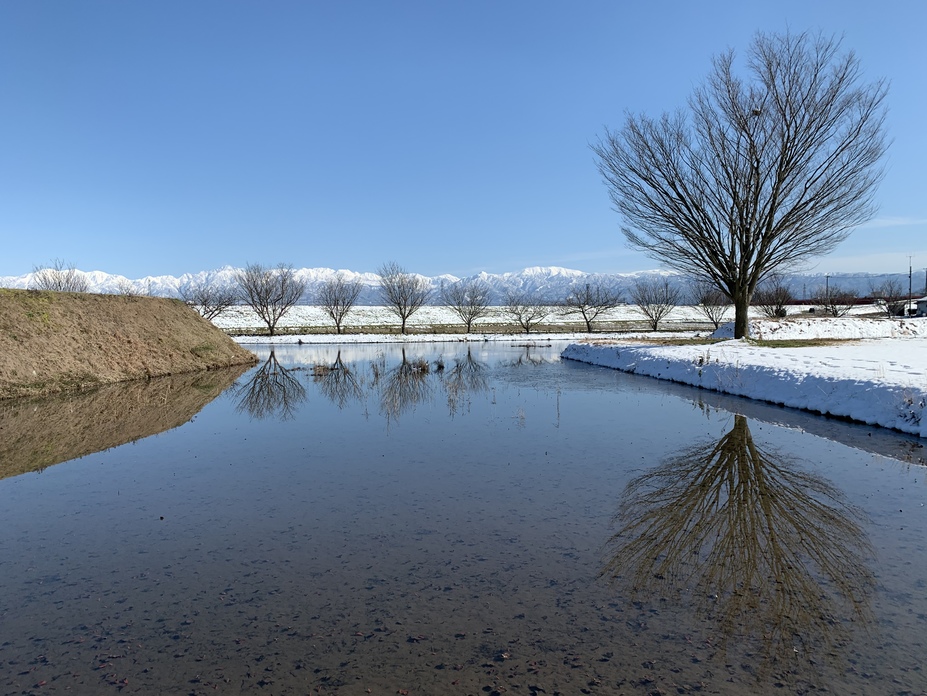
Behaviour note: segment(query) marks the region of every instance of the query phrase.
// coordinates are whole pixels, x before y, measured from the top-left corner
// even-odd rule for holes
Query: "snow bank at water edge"
[[[570,344],[561,357],[731,394],[894,429],[927,438],[927,337],[870,339],[837,344],[791,348],[769,348],[734,340],[708,345],[658,346],[610,342]],[[927,336],[927,323],[914,321],[913,332],[920,336]],[[858,326],[853,329],[858,332],[874,331],[876,327]],[[836,329],[836,325],[815,327],[830,332]],[[802,337],[808,338],[811,332],[807,327]],[[904,323],[884,321],[886,325]],[[827,337],[841,337],[830,333]]]

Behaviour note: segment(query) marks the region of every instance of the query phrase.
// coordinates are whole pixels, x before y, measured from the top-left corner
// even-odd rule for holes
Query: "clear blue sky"
[[[927,265],[927,1],[791,0],[772,2],[546,2],[542,0],[243,2],[233,0],[72,2],[9,0],[0,3],[0,275],[20,275],[56,257],[80,267],[137,277],[189,272],[254,261],[372,271],[389,259],[425,275],[513,271],[536,265],[556,265],[603,273],[652,269],[659,265],[626,247],[589,147],[608,127],[620,126],[625,110],[655,114],[680,107],[709,70],[711,56],[731,46],[743,53],[756,31],[817,30],[845,35],[844,46],[858,52],[866,77],[890,79],[888,132],[893,141],[878,196],[880,214],[816,267],[822,271],[907,271],[909,253],[916,269]]]

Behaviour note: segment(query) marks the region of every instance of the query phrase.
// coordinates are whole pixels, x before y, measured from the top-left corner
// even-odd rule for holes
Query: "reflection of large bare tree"
[[[429,368],[428,362],[422,359],[409,360],[403,347],[401,362],[381,376],[375,371],[375,384],[380,388],[380,402],[381,410],[388,419],[397,418],[405,411],[426,400],[430,393],[430,389],[427,379]]]
[[[846,503],[839,490],[822,478],[799,470],[782,455],[762,451],[754,444],[745,416],[735,416],[733,429],[716,443],[696,445],[628,483],[616,520],[620,527],[606,545],[607,558],[601,574],[630,588],[632,594],[691,600],[699,617],[714,623],[728,641],[740,640],[759,645],[767,668],[782,658],[803,659],[810,665],[831,651],[826,648],[845,637],[847,621],[868,622],[870,618],[869,595],[875,581],[865,561],[872,551],[858,521],[858,513]]]
[[[314,380],[319,386],[320,392],[337,405],[339,409],[343,409],[351,399],[359,400],[364,397],[364,393],[351,367],[344,363],[339,349],[335,361],[330,365],[316,365],[313,371]]]
[[[445,373],[444,382],[447,393],[448,405],[451,416],[456,413],[462,400],[466,399],[468,395],[488,390],[488,380],[484,372],[487,366],[475,359],[469,346],[465,358],[456,358],[454,366]]]
[[[260,419],[275,417],[281,420],[293,419],[297,408],[306,398],[305,388],[291,372],[280,365],[272,349],[266,362],[255,371],[248,381],[235,388],[235,393],[239,398],[237,409],[242,412],[247,411],[253,418]]]

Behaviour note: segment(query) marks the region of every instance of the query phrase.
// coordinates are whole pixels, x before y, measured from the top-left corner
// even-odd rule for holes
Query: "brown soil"
[[[234,343],[229,337],[178,300],[159,298],[0,289],[0,399],[22,396],[36,396],[76,390],[129,380],[201,371],[256,362],[255,356]]]
[[[216,370],[107,385],[91,391],[40,399],[14,399],[0,402],[0,479],[42,469],[52,465],[153,435],[186,423],[244,372],[248,366],[235,366]]]

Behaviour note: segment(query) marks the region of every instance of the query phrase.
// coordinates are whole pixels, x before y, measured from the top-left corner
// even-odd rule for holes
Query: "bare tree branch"
[[[752,43],[748,63],[750,80],[736,76],[732,51],[717,57],[705,84],[689,99],[689,113],[665,114],[659,119],[629,115],[621,131],[609,132],[593,147],[614,207],[625,218],[624,234],[631,245],[681,271],[708,279],[731,298],[735,307],[735,338],[747,336],[749,302],[758,284],[768,275],[834,249],[855,227],[870,219],[876,210],[873,197],[882,173],[879,165],[887,146],[884,134],[886,82],[861,83],[859,62],[852,52],[839,56],[840,41],[819,34],[757,34]]]

